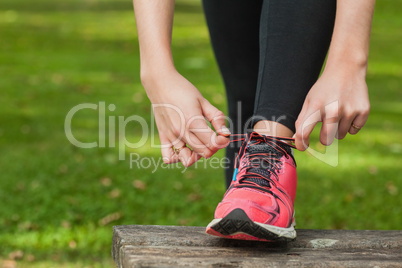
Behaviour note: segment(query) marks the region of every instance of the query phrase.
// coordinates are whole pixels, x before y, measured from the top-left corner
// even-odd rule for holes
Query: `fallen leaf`
[[[99,224],[100,226],[104,226],[108,224],[121,218],[122,214],[120,212],[117,212],[110,214],[99,220]]]
[[[24,254],[23,253],[21,250],[18,250],[14,251],[10,253],[9,252],[9,257],[11,260],[15,260],[20,259],[22,258]]]
[[[102,185],[106,187],[110,186],[112,182],[110,178],[106,177],[104,179],[103,177],[100,181]]]
[[[119,197],[121,193],[122,192],[118,189],[114,189],[109,193],[109,197],[113,199]]]
[[[145,190],[146,189],[146,185],[145,182],[144,182],[140,180],[134,180],[132,184],[134,188],[142,190]]]
[[[4,268],[17,268],[17,264],[16,261],[12,260],[4,260],[1,267]]]

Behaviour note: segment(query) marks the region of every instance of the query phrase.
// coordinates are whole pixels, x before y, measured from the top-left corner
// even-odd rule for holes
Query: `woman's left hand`
[[[320,134],[320,142],[324,145],[331,145],[335,138],[342,139],[349,133],[354,135],[363,127],[367,120],[370,111],[370,107],[367,84],[365,80],[366,72],[365,66],[361,68],[355,68],[350,66],[339,66],[338,64],[337,68],[326,69],[307,95],[303,106],[296,123],[295,143],[298,150],[305,151],[309,146],[309,136],[318,122],[322,122]]]

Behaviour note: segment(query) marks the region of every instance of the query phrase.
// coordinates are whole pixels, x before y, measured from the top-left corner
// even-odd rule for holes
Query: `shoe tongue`
[[[271,145],[266,142],[262,137],[253,137],[251,140],[247,150],[250,153],[264,153],[277,155],[281,155],[284,154],[277,149],[276,149]],[[290,148],[286,143],[279,142],[275,143],[275,144],[289,154],[293,154]]]
[[[259,168],[250,168],[248,171],[248,172],[260,175],[262,177],[248,177],[243,180],[243,182],[252,182],[264,187],[271,187],[271,185],[269,181],[262,178],[270,178],[270,173],[263,169]]]
[[[259,168],[250,168],[248,169],[248,173],[252,173],[257,174],[261,176],[266,178],[270,178],[271,174],[266,170],[270,168],[268,167],[264,167],[260,166]]]
[[[251,153],[265,153],[274,154],[278,154],[278,150],[275,149],[271,146],[266,143],[259,143],[257,144],[250,144],[250,145],[247,149],[248,152]]]
[[[270,183],[266,180],[260,178],[256,178],[253,177],[245,179],[242,181],[252,182],[258,184],[260,186],[267,187],[271,187]]]
[[[251,182],[263,187],[271,187],[270,179],[272,175],[272,173],[276,173],[276,169],[279,167],[275,163],[280,160],[283,155],[287,153],[292,154],[290,147],[286,144],[278,141],[274,144],[268,143],[263,137],[259,136],[255,136],[251,138],[249,143],[246,149],[246,153],[250,154],[250,163],[252,163],[253,167],[247,169],[247,174],[243,180],[243,182]],[[264,156],[270,158],[270,160],[264,160]],[[283,151],[280,149],[282,147]],[[282,152],[285,151],[286,153]]]

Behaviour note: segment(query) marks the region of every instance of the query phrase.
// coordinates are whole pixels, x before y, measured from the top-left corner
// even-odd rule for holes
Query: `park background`
[[[128,154],[133,151],[143,157],[160,158],[160,150],[152,148],[150,139],[141,149],[127,150],[125,161],[118,160],[118,147],[82,149],[74,146],[67,140],[64,129],[64,120],[69,110],[80,103],[115,104],[115,111],[106,110],[106,116],[123,116],[140,115],[150,122],[150,104],[140,83],[138,45],[132,2],[117,0],[36,0],[1,0],[0,5],[0,238],[0,264],[4,267],[113,267],[110,252],[113,225],[128,224],[189,225],[204,226],[212,219],[215,207],[224,194],[223,171],[199,166],[183,171],[183,167],[159,169],[152,174],[150,169],[129,168]],[[402,140],[402,15],[402,0],[377,0],[373,24],[368,73],[367,78],[372,106],[370,118],[362,131],[339,142],[339,165],[332,167],[305,153],[297,152],[299,179],[298,192],[295,206],[298,228],[340,229],[400,229],[402,218]],[[224,90],[212,52],[200,2],[193,0],[177,0],[173,37],[173,52],[177,69],[200,89],[207,99],[219,108],[226,110]],[[73,133],[80,141],[98,141],[98,116],[96,111],[88,109],[77,113],[73,121]],[[137,123],[127,126],[127,134],[130,141],[136,142],[143,132]],[[319,149],[316,131],[312,143]]]

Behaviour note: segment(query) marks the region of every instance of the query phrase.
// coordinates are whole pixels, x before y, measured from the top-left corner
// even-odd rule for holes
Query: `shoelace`
[[[264,135],[265,138],[276,142],[280,142],[285,144],[293,148],[296,148],[295,143],[294,145],[295,139],[293,138],[277,136],[272,136]],[[252,132],[248,134],[231,134],[227,136],[226,137],[230,138],[230,142],[243,141],[247,136],[252,134],[262,136],[263,135],[260,135],[255,132]],[[286,143],[289,142],[291,143]]]
[[[236,167],[240,165],[239,160],[243,164],[239,174],[246,168],[246,172],[238,180],[236,187],[248,187],[252,186],[253,188],[268,187],[270,188],[277,183],[271,178],[274,177],[278,181],[278,176],[277,172],[281,169],[282,163],[280,160],[282,156],[294,158],[286,148],[290,147],[295,148],[294,139],[285,137],[269,136],[263,136],[253,132],[249,134],[234,134],[230,135],[230,142],[242,141],[243,143],[235,163]],[[248,142],[244,142],[245,141],[244,140],[248,138]]]

